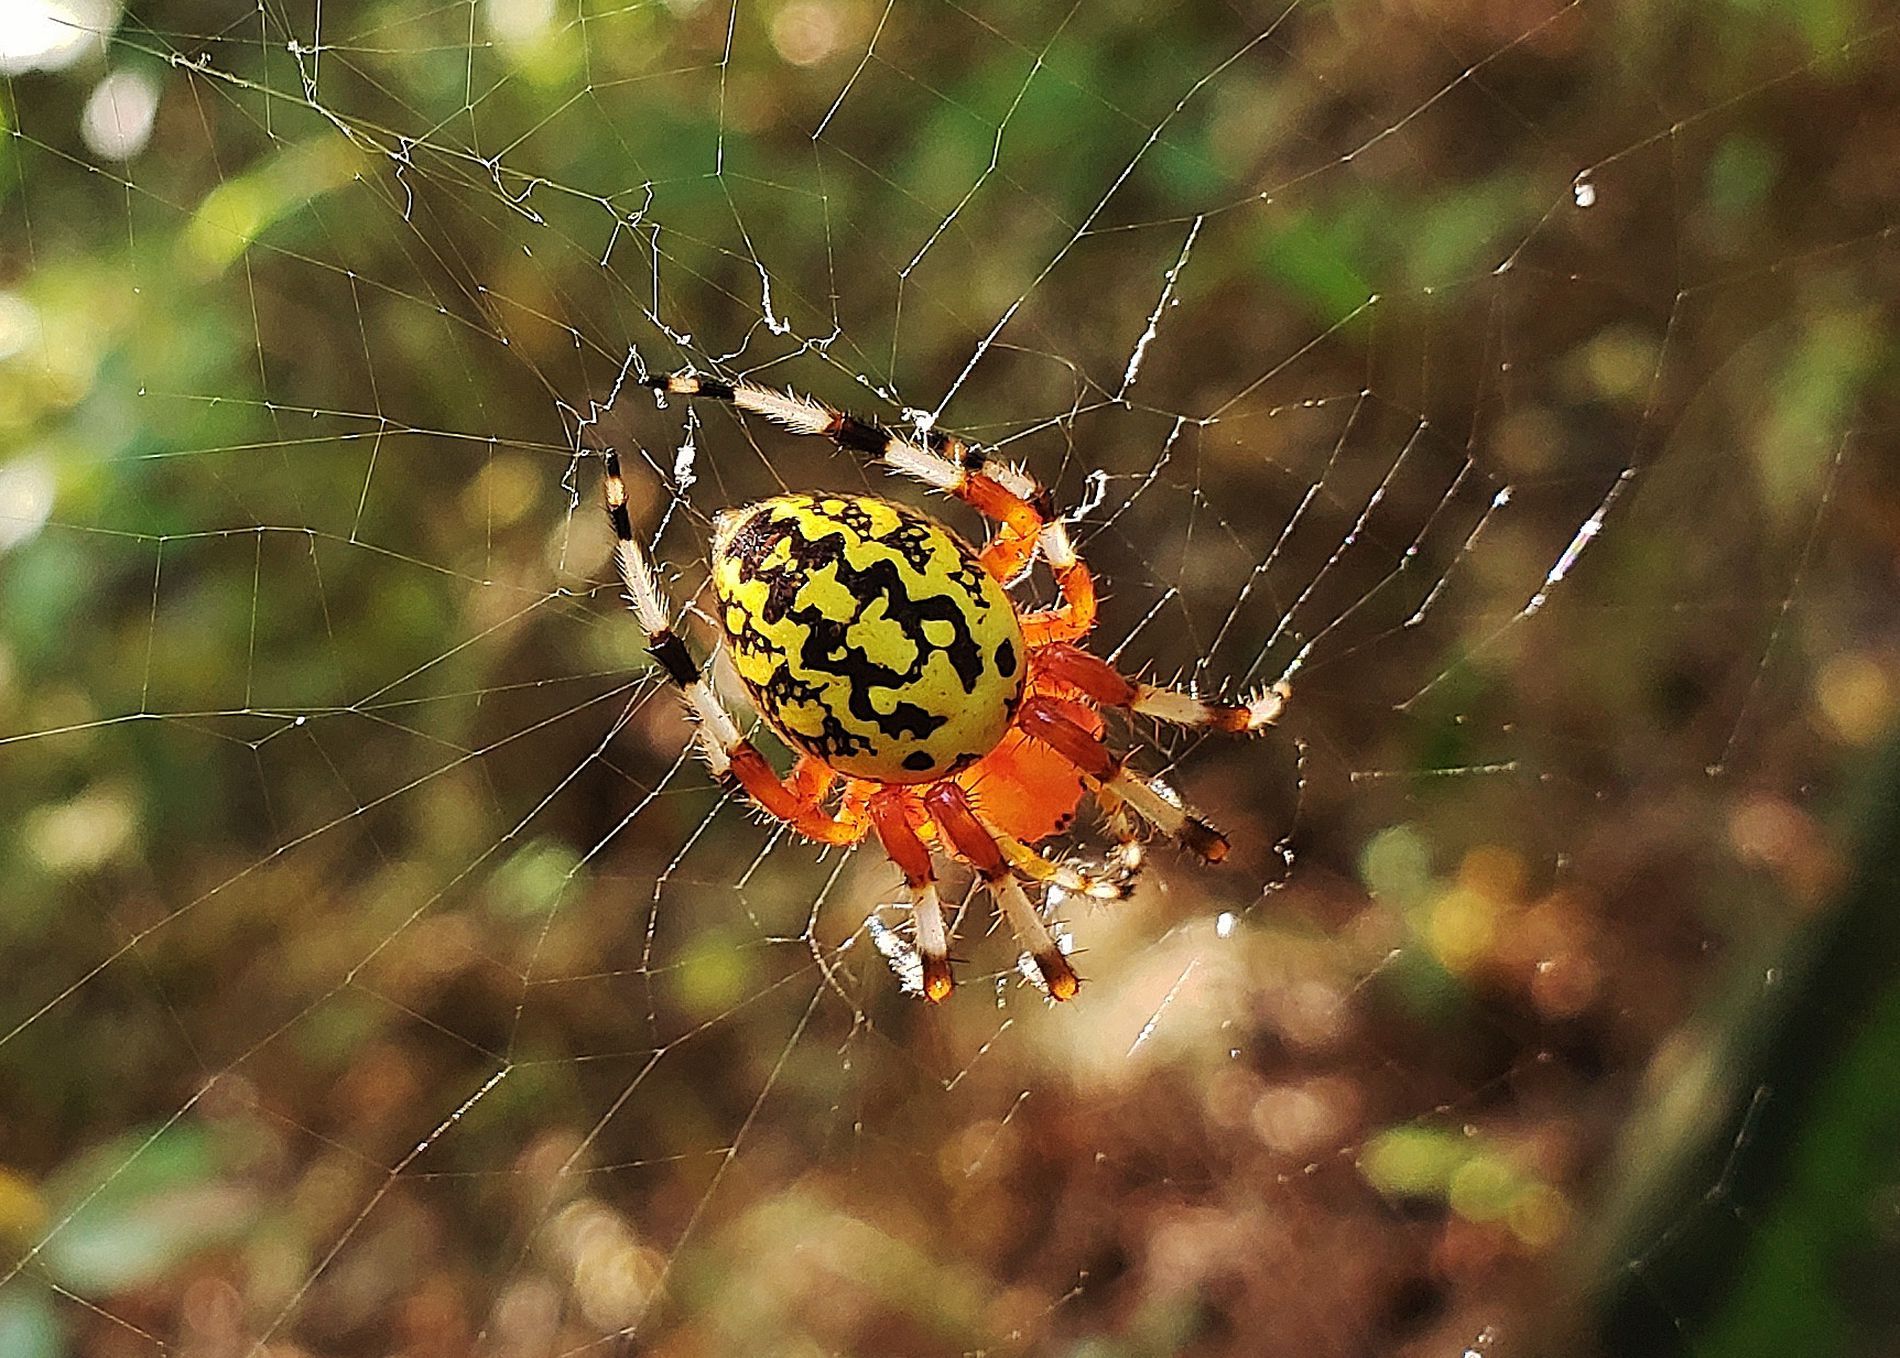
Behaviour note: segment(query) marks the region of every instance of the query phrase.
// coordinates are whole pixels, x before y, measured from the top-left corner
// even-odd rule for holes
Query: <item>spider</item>
[[[1290,695],[1283,683],[1233,705],[1132,679],[1077,645],[1097,621],[1094,577],[1073,548],[1049,490],[949,433],[903,434],[792,392],[680,373],[644,380],[659,393],[719,401],[803,435],[819,437],[963,501],[996,526],[981,550],[932,517],[879,497],[843,493],[783,494],[716,515],[711,562],[713,599],[729,655],[762,720],[798,755],[783,777],[739,729],[673,625],[670,605],[633,532],[617,454],[606,450],[604,489],[618,572],[656,664],[684,697],[711,772],[799,835],[824,845],[853,846],[873,834],[906,879],[924,998],[939,1003],[953,992],[948,929],[933,867],[933,850],[963,860],[981,879],[1054,1000],[1074,997],[1079,978],[1022,883],[1098,900],[1124,897],[1140,862],[1139,830],[1151,826],[1208,863],[1226,856],[1227,839],[1155,783],[1130,771],[1103,741],[1105,708],[1184,726],[1250,734],[1276,721]],[[1085,793],[1092,793],[1118,843],[1109,864],[1097,869],[1046,855],[1033,846],[1068,827]],[[1062,601],[1052,608],[1020,610],[1006,590],[1041,554],[1054,574]]]

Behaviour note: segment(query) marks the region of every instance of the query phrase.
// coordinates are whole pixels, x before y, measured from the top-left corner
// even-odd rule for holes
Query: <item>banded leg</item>
[[[1250,734],[1276,722],[1292,693],[1284,682],[1268,688],[1242,704],[1212,703],[1188,693],[1127,678],[1102,659],[1072,645],[1057,642],[1032,651],[1032,668],[1084,692],[1099,705],[1120,708],[1184,727],[1206,727],[1229,734]]]
[[[1129,772],[1096,735],[1081,726],[1062,710],[1061,700],[1038,694],[1028,697],[1019,708],[1017,722],[1028,735],[1054,749],[1072,763],[1102,791],[1206,861],[1215,862],[1225,857],[1230,846],[1224,836],[1145,780]]]
[[[997,537],[984,548],[979,561],[993,578],[1007,585],[1023,572],[1039,549],[1056,579],[1062,602],[1054,608],[1030,613],[1024,617],[1024,636],[1030,646],[1078,639],[1093,628],[1099,605],[1092,572],[1074,551],[1064,521],[1054,516],[1052,496],[1022,473],[1001,463],[987,462],[983,474],[970,477],[965,487],[951,491],[1001,526]],[[1022,490],[1012,488],[1011,482],[1021,483]]]
[[[1078,992],[1078,977],[1011,870],[1000,846],[973,812],[962,786],[948,780],[930,785],[922,799],[947,845],[979,873],[1020,945],[1031,956],[1052,999],[1068,1000]]]
[[[922,968],[923,997],[934,1003],[947,999],[954,986],[948,955],[948,932],[928,849],[912,824],[906,804],[912,794],[893,789],[873,797],[869,805],[871,819],[884,850],[904,874],[915,921],[916,945]]]
[[[1005,584],[1022,574],[1039,548],[1056,577],[1064,601],[1058,608],[1032,614],[1025,621],[1029,644],[1079,638],[1094,625],[1097,603],[1092,574],[1076,554],[1049,491],[1019,469],[993,459],[955,435],[934,430],[922,438],[909,438],[880,424],[832,408],[812,398],[742,380],[731,382],[680,373],[647,379],[646,385],[664,393],[718,400],[766,418],[795,433],[827,438],[839,447],[876,460],[931,487],[957,497],[1000,526],[996,539],[985,548],[980,558],[987,572]]]
[[[863,838],[866,828],[858,816],[834,817],[820,803],[832,780],[828,771],[802,760],[789,782],[780,778],[758,750],[738,730],[680,636],[672,630],[669,603],[631,527],[626,489],[616,453],[605,453],[604,497],[607,514],[616,537],[615,565],[637,620],[647,635],[647,651],[686,700],[695,721],[695,737],[714,775],[737,783],[759,807],[806,837],[826,844],[854,844]]]

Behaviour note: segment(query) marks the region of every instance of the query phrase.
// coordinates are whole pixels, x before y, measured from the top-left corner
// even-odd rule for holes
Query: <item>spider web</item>
[[[1847,4],[1780,16],[1743,3],[1678,13],[1591,3],[1123,7],[865,3],[162,4],[33,3],[0,36],[7,81],[0,351],[0,735],[8,906],[0,914],[0,1348],[9,1353],[577,1353],[615,1351],[1461,1353],[1591,1344],[1590,1295],[1627,1286],[1661,1342],[1688,1344],[1701,1317],[1681,1247],[1712,1221],[1759,1240],[1740,1160],[1782,1089],[1731,1053],[1784,985],[1778,961],[1850,853],[1831,813],[1894,705],[1889,552],[1893,254],[1893,24]],[[1025,981],[980,892],[960,897],[957,995],[929,1010],[898,991],[906,917],[879,853],[823,853],[764,824],[710,781],[613,585],[594,449],[621,451],[638,529],[682,605],[700,597],[713,515],[788,487],[925,497],[822,443],[644,392],[635,379],[681,367],[786,386],[894,423],[954,427],[1048,483],[1107,594],[1093,648],[1128,669],[1228,694],[1291,681],[1285,724],[1248,743],[1119,725],[1122,740],[1235,841],[1216,870],[1157,853],[1133,901],[1062,907],[1086,987],[1056,1008]]]

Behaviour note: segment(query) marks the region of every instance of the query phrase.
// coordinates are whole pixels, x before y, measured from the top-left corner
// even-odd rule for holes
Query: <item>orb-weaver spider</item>
[[[697,722],[696,737],[714,774],[739,788],[764,812],[812,841],[846,847],[874,833],[907,882],[924,997],[939,1002],[952,992],[947,930],[932,864],[932,845],[965,861],[984,882],[1053,999],[1072,998],[1079,979],[1018,878],[1098,900],[1124,896],[1139,860],[1138,826],[1151,825],[1210,863],[1225,857],[1228,841],[1157,785],[1130,772],[1102,741],[1104,706],[1179,724],[1247,734],[1274,722],[1290,695],[1282,684],[1231,706],[1130,678],[1075,645],[1096,623],[1096,589],[1044,487],[954,436],[934,431],[912,438],[796,394],[678,373],[645,381],[658,392],[722,401],[804,435],[818,436],[962,500],[998,526],[981,551],[929,516],[880,498],[851,494],[781,495],[717,516],[712,557],[713,594],[730,655],[761,717],[799,756],[789,775],[780,776],[734,723],[671,623],[671,609],[632,529],[617,454],[607,450],[604,491],[620,575],[655,661],[684,696]],[[1068,826],[1085,790],[1093,792],[1119,842],[1115,863],[1099,871],[1048,857],[1032,846]],[[1020,613],[1005,589],[1042,553],[1062,592],[1058,606]]]

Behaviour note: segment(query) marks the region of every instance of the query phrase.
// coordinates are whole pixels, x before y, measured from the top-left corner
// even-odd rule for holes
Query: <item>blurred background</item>
[[[1900,28],[1879,5],[1460,0],[1054,6],[879,0],[11,0],[0,17],[0,1241],[0,1355],[1394,1354],[1891,1353],[1900,1347],[1900,938],[1895,585]],[[1217,869],[1160,850],[1131,902],[1063,908],[1086,986],[1059,1009],[1040,998],[960,877],[960,991],[932,1010],[900,992],[898,876],[876,851],[826,855],[774,832],[711,784],[613,586],[594,449],[622,452],[639,527],[680,601],[698,597],[712,514],[789,486],[922,496],[816,441],[649,396],[631,379],[690,365],[968,433],[1052,485],[1108,595],[1094,648],[1126,667],[1234,693],[1290,676],[1296,701],[1280,729],[1243,744],[1117,728],[1236,843]]]

